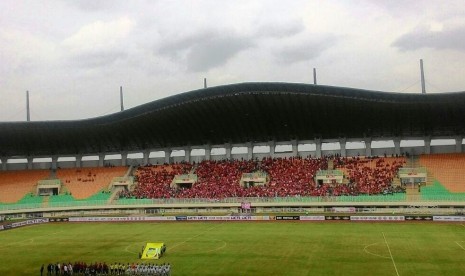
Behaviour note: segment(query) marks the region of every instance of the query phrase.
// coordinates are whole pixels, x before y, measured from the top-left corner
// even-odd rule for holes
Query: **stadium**
[[[463,143],[465,135],[465,92],[426,94],[397,93],[295,83],[240,83],[190,91],[101,117],[66,121],[0,122],[0,232],[3,275],[26,275],[37,273],[42,263],[92,262],[118,263],[171,264],[170,275],[268,275],[272,273],[295,275],[461,275],[465,270],[463,259],[465,248],[465,157]],[[164,242],[167,252],[157,260],[140,261],[140,248],[151,242]],[[21,274],[14,265],[24,252],[33,248],[34,252],[23,261],[27,264]],[[137,275],[150,275],[147,270]]]

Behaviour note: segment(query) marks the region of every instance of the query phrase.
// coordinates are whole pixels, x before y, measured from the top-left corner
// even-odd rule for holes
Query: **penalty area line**
[[[389,252],[390,256],[391,259],[395,269],[397,276],[399,276],[399,273],[395,262],[391,251],[390,248],[390,247],[385,236],[384,232],[382,232],[383,236]]]
[[[465,249],[459,242],[455,241],[455,242],[461,249],[465,250]]]

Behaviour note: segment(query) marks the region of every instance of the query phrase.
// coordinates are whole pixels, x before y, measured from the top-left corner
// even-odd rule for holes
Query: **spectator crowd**
[[[206,160],[197,164],[181,163],[139,167],[135,174],[138,184],[133,192],[125,191],[120,193],[120,198],[201,198],[220,199],[230,197],[258,197],[323,196],[339,196],[346,195],[355,196],[363,194],[371,195],[382,194],[390,194],[396,192],[403,192],[402,188],[394,188],[391,184],[398,171],[405,163],[405,159],[401,157],[350,157],[330,156],[332,157],[314,158],[295,157],[285,158],[264,158],[260,160]],[[314,177],[318,171],[328,169],[328,160],[331,160],[334,168],[343,171],[345,180],[343,183],[315,183]],[[243,173],[264,172],[269,178],[267,185],[244,187],[240,185],[240,180]],[[175,175],[193,173],[198,175],[198,181],[191,188],[171,188],[170,185]]]

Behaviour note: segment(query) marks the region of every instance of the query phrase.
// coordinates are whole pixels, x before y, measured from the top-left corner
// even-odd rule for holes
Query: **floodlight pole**
[[[208,79],[204,78],[204,88],[207,88],[207,80]]]
[[[314,85],[317,85],[317,79],[316,72],[316,68],[313,68],[313,75]]]
[[[122,86],[120,86],[120,97],[121,111],[124,111],[123,97],[123,93]]]
[[[420,59],[420,64],[421,76],[421,80],[422,94],[426,94],[425,81],[424,72],[423,63],[423,59]]]
[[[29,97],[29,91],[26,91],[26,101],[27,117],[27,122],[30,122],[30,112]]]

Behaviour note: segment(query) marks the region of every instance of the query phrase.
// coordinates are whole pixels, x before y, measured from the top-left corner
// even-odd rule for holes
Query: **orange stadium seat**
[[[445,188],[451,192],[465,192],[465,154],[457,154],[444,154],[422,155],[420,158],[420,164],[426,167],[427,169]]]
[[[62,182],[68,192],[70,192],[75,199],[84,199],[89,197],[103,189],[108,187],[114,177],[123,176],[127,171],[128,167],[96,167],[92,168],[80,168],[58,169],[56,175]]]
[[[8,171],[0,172],[0,203],[12,203],[16,202],[22,198],[27,194],[36,192],[34,189],[38,181],[44,179],[48,178],[50,174],[50,170],[26,170],[22,171]]]

